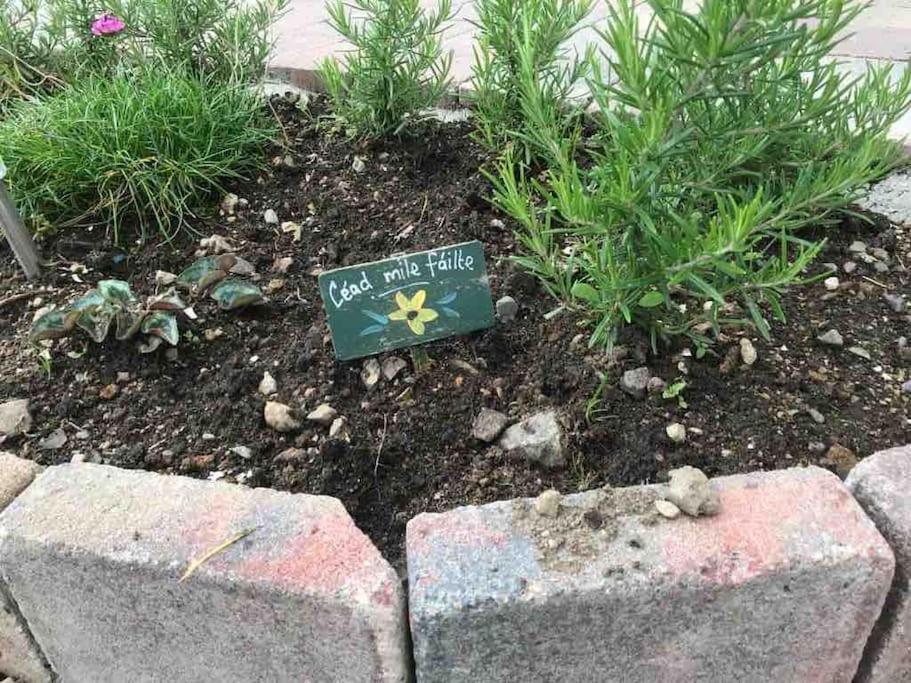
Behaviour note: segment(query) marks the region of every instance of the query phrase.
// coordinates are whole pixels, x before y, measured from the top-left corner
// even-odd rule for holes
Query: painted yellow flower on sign
[[[426,291],[421,289],[410,299],[401,292],[396,293],[395,300],[399,308],[388,315],[389,320],[406,322],[413,333],[419,336],[425,334],[425,323],[438,319],[438,314],[435,310],[423,307],[426,297]]]

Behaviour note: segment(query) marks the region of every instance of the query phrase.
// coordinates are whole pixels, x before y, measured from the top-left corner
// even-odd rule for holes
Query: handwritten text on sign
[[[481,242],[474,241],[432,250],[404,255],[376,262],[348,267],[322,273],[319,278],[319,285],[337,357],[342,360],[366,356],[387,350],[409,346],[493,326],[493,309]]]

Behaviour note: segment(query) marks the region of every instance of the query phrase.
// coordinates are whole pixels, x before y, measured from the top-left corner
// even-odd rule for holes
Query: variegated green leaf
[[[220,309],[229,310],[264,302],[264,297],[259,287],[251,283],[235,279],[230,279],[219,284],[211,291],[211,298],[218,302]]]
[[[154,310],[181,311],[187,309],[187,305],[175,291],[172,289],[161,295],[153,297],[148,300],[148,310]]]
[[[197,283],[196,288],[197,292],[201,294],[217,283],[225,279],[228,274],[224,271],[220,269],[209,272]]]
[[[40,341],[46,339],[54,339],[66,336],[72,330],[72,324],[68,324],[64,311],[60,310],[52,310],[38,318],[33,324],[30,331],[29,337],[31,341]]]
[[[76,321],[76,326],[86,332],[93,341],[100,343],[104,340],[107,335],[114,317],[115,311],[109,306],[102,306],[87,308],[81,312]]]
[[[178,287],[189,290],[202,289],[224,278],[237,261],[236,257],[232,254],[223,254],[219,256],[212,256],[199,259],[178,275],[176,283]],[[214,273],[219,271],[223,272],[220,276]]]
[[[115,317],[115,335],[118,340],[125,340],[130,338],[137,333],[145,317],[144,313],[137,313],[127,310],[122,310],[117,313]]]
[[[120,280],[102,280],[97,285],[98,291],[106,300],[126,306],[137,302],[136,298],[131,291],[128,283]]]
[[[141,327],[143,333],[158,337],[169,343],[172,346],[176,346],[179,341],[179,334],[177,321],[175,316],[171,313],[163,311],[157,311],[149,314],[144,320]]]

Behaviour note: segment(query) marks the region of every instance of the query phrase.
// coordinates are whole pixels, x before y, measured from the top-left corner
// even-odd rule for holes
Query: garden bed
[[[651,355],[646,338],[629,330],[611,356],[586,347],[587,336],[572,313],[549,314],[559,305],[508,259],[516,249],[511,223],[488,205],[489,185],[477,166],[485,159],[464,124],[427,126],[416,139],[362,148],[324,134],[290,106],[282,115],[291,151],[273,150],[273,171],[254,182],[229,189],[242,199],[234,217],[220,215],[191,222],[202,237],[221,234],[256,268],[262,288],[279,279],[267,305],[236,315],[219,312],[211,302],[196,306],[195,341],[181,341],[176,359],[163,352],[140,356],[130,344],[111,341],[100,347],[79,337],[55,345],[49,377],[25,338],[36,308],[80,296],[97,279],[128,279],[137,295],[154,293],[156,270],[179,272],[193,261],[197,245],[174,250],[149,245],[130,255],[97,248],[97,235],[68,234],[42,246],[52,266],[35,294],[0,306],[0,398],[30,398],[35,425],[28,437],[9,439],[0,446],[47,465],[79,458],[117,465],[339,497],[359,525],[394,562],[401,560],[405,522],[418,513],[533,494],[551,486],[565,492],[659,481],[669,469],[689,463],[713,475],[814,463],[843,470],[851,456],[835,443],[860,456],[908,442],[911,395],[901,393],[911,362],[898,346],[899,337],[909,336],[909,312],[894,310],[882,295],[908,293],[911,233],[876,217],[871,225],[853,218],[826,233],[830,240],[814,269],[836,263],[840,286],[831,292],[820,281],[791,291],[782,301],[789,323],[773,325],[771,344],[751,330],[733,330],[701,361],[689,355],[684,344]],[[493,297],[512,296],[521,306],[516,320],[479,333],[426,345],[431,367],[416,372],[408,350],[392,353],[408,363],[395,377],[368,389],[361,378],[363,361],[335,361],[316,282],[319,271],[475,239],[484,242]],[[568,465],[551,472],[507,457],[501,449],[471,438],[472,421],[484,406],[520,419],[549,408],[557,409],[564,429]],[[288,435],[271,430],[262,419],[266,398],[257,390],[266,370],[278,381],[276,399],[304,413],[325,402],[348,420],[349,441],[328,438],[328,428],[309,422]],[[683,378],[685,409],[676,398],[632,398],[617,386],[622,372],[642,366],[669,384]],[[0,252],[0,300],[28,291],[9,252]],[[301,226],[301,240],[262,219],[267,209]],[[740,335],[751,338],[758,358],[750,367],[740,361]],[[685,443],[672,443],[665,430],[674,421],[688,428]],[[844,337],[842,347],[824,346],[816,338],[834,328]],[[68,440],[54,449],[41,441],[62,427]],[[285,274],[272,272],[277,258],[294,259]],[[865,257],[849,250],[856,239],[870,247]],[[609,379],[595,404],[603,372]],[[873,249],[889,267],[875,266]],[[852,273],[843,271],[847,260],[857,263]]]

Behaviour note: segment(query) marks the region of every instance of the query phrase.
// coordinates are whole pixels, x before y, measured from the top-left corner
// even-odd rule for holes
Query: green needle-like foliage
[[[565,120],[574,89],[587,72],[588,60],[571,54],[567,43],[579,29],[592,8],[593,0],[476,0],[478,38],[474,50],[472,80],[474,115],[479,141],[490,149],[500,150],[506,141],[521,145],[528,159],[536,155],[535,150],[527,149],[527,128],[548,129],[548,139],[560,139],[572,122]]]
[[[352,135],[378,137],[401,132],[411,117],[438,102],[448,86],[451,54],[443,54],[441,37],[444,25],[451,15],[451,0],[441,0],[435,11],[427,13],[421,6],[419,0],[354,0],[350,5],[342,0],[330,0],[327,6],[330,25],[351,44],[351,49],[339,60],[330,57],[321,64],[320,73],[332,102],[334,113]]]
[[[617,0],[600,32],[605,45],[600,60],[592,59],[589,87],[597,107],[589,128],[555,138],[548,127],[526,127],[524,134],[536,148],[548,150],[546,171],[532,175],[517,156],[508,154],[494,174],[497,204],[520,222],[524,265],[541,277],[555,295],[586,312],[594,326],[592,342],[610,344],[624,323],[647,328],[655,345],[659,337],[687,334],[702,351],[723,324],[752,322],[764,336],[768,334],[767,313],[783,320],[780,295],[788,285],[801,281],[823,243],[808,241],[800,231],[807,226],[832,224],[869,182],[882,176],[902,160],[900,147],[886,138],[889,128],[911,105],[911,74],[894,75],[889,67],[871,66],[863,76],[849,75],[829,55],[847,26],[866,5],[846,0],[704,0],[697,11],[685,11],[680,0],[649,0],[654,19],[641,26],[631,0]],[[539,104],[526,96],[522,107],[533,113]]]
[[[245,85],[220,83],[162,68],[131,78],[89,78],[52,96],[16,105],[7,119],[0,122],[0,137],[10,190],[24,217],[37,232],[53,232],[66,227],[110,223],[115,241],[119,241],[124,231],[137,231],[143,239],[154,228],[168,241],[183,227],[195,208],[220,190],[226,181],[246,176],[261,165],[261,151],[273,132],[273,122],[263,113],[260,100]]]

